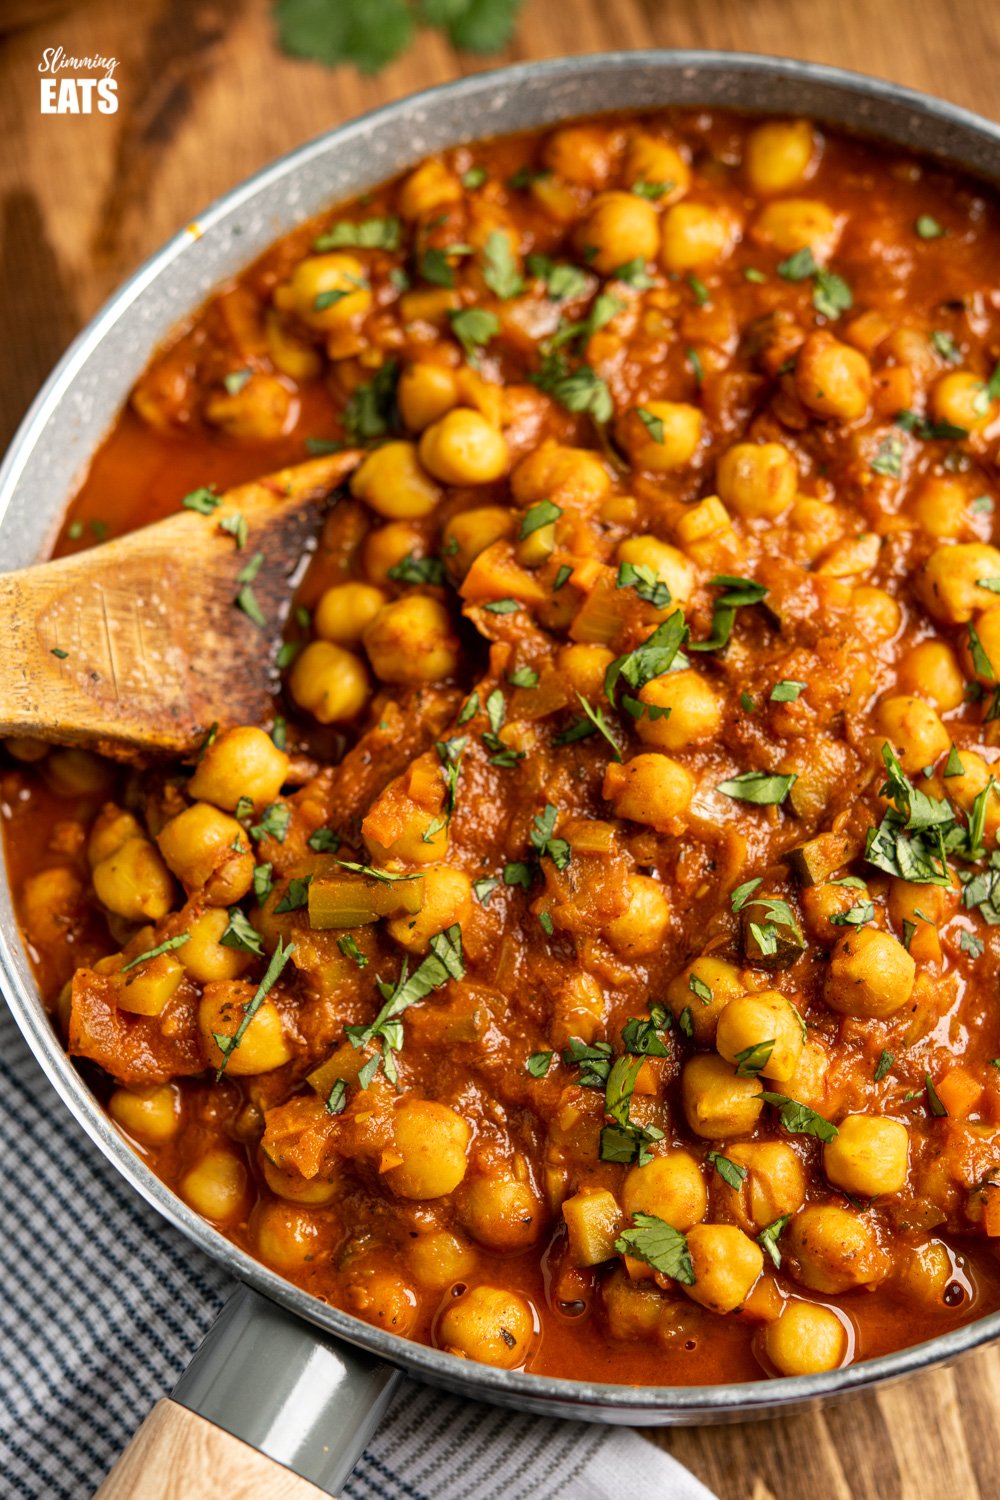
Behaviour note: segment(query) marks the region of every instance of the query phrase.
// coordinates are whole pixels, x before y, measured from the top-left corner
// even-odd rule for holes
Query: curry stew
[[[210,526],[224,487],[344,444],[363,450],[348,487],[332,498],[272,659],[278,622],[262,620],[261,670],[281,673],[273,723],[209,728],[198,764],[127,773],[85,754],[13,741],[3,778],[6,843],[24,931],[59,1028],[136,1150],[195,1210],[285,1277],[379,1327],[505,1368],[631,1383],[705,1383],[820,1371],[916,1342],[1000,1307],[1000,801],[992,778],[1000,740],[1000,554],[994,539],[1000,431],[1000,211],[989,190],[901,153],[794,122],[682,113],[603,119],[457,149],[290,235],[217,296],[155,357],[92,466],[58,541],[63,553],[188,505]],[[247,557],[238,605],[253,615],[254,538],[235,521],[225,541]]]

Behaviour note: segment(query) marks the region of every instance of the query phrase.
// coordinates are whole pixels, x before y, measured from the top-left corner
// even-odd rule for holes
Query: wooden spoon
[[[277,681],[273,647],[286,617],[293,580],[327,502],[359,460],[359,453],[347,451],[296,466],[225,492],[206,515],[189,509],[90,550],[0,577],[0,635],[5,663],[0,681],[0,735],[29,737],[90,748],[123,761],[145,762],[158,755],[189,756],[201,745],[212,724],[258,723],[269,715]],[[237,546],[240,516],[245,524],[244,546]]]

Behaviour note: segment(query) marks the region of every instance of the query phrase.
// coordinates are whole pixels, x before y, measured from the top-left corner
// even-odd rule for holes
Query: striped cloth
[[[232,1284],[123,1182],[84,1136],[32,1060],[4,1004],[0,1001],[0,1443],[0,1495],[28,1500],[83,1500],[90,1496],[154,1401],[171,1388],[226,1299]],[[619,1495],[668,1500],[712,1500],[711,1494],[680,1465],[632,1432],[529,1417],[460,1400],[407,1382],[344,1490],[351,1500],[604,1500]]]

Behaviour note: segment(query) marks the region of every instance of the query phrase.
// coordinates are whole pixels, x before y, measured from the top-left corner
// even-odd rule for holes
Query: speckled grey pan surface
[[[0,468],[0,572],[25,565],[44,554],[67,498],[155,346],[224,279],[301,220],[396,173],[423,155],[461,142],[603,110],[693,104],[811,115],[929,153],[1000,183],[1000,127],[963,110],[875,80],[813,65],[749,55],[662,51],[562,59],[473,76],[380,109],[299,149],[220,200],[136,273],[73,345],[40,394]],[[39,1001],[4,883],[0,885],[0,983],[37,1059],[82,1127],[138,1191],[238,1278],[329,1334],[453,1390],[534,1410],[601,1421],[671,1424],[745,1419],[789,1409],[925,1368],[1000,1336],[1000,1313],[917,1347],[833,1373],[747,1385],[694,1388],[638,1388],[573,1382],[471,1365],[369,1326],[316,1300],[250,1259],[198,1218],[142,1165],[112,1128],[65,1056]]]

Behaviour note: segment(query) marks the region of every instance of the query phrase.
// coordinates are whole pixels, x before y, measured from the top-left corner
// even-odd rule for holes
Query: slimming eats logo
[[[40,78],[40,108],[42,114],[114,114],[118,108],[117,82],[113,76],[119,64],[116,58],[97,55],[80,58],[68,55],[61,46],[44,49],[38,68]]]

